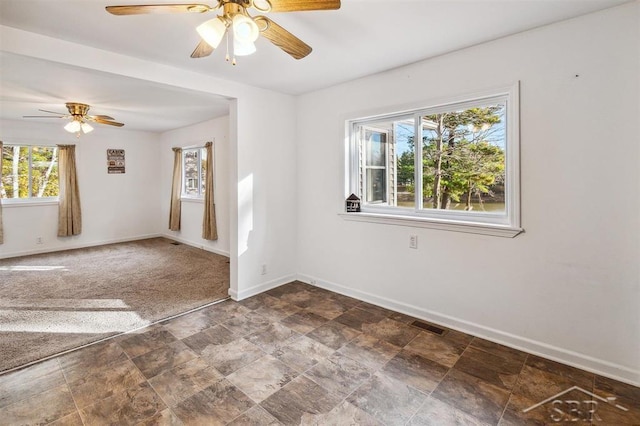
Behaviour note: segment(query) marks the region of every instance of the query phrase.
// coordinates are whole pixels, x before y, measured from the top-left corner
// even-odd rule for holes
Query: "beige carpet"
[[[229,258],[181,244],[175,246],[170,239],[154,238],[131,242],[8,259],[0,259],[0,372],[110,336],[120,334],[227,297],[229,285]]]

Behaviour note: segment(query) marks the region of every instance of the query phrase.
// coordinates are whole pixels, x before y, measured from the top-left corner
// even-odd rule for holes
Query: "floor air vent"
[[[178,246],[176,245],[181,245],[181,243],[179,242],[174,241],[169,244],[175,245]]]
[[[422,321],[416,320],[411,323],[412,326],[420,328],[442,336],[442,335],[446,334],[446,330],[443,329],[431,324]]]

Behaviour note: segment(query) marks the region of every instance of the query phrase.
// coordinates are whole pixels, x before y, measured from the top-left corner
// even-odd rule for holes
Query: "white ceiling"
[[[264,39],[257,40],[257,54],[239,59],[236,67],[224,62],[222,48],[206,58],[192,59],[188,56],[199,41],[195,28],[199,23],[211,18],[213,14],[170,14],[114,16],[104,11],[105,5],[159,3],[188,3],[175,0],[0,0],[0,24],[221,78],[290,94],[299,94],[319,89],[551,23],[621,4],[629,0],[343,0],[340,10],[285,13],[270,13],[269,17],[312,46],[314,50],[307,58],[296,61]],[[209,95],[4,53],[0,58],[0,118],[18,119],[23,115],[35,115],[38,108],[64,112],[64,102],[74,101],[92,104],[92,113],[111,115],[133,129],[162,131],[191,124],[225,114],[228,109],[226,100]],[[195,1],[215,5],[213,1]]]

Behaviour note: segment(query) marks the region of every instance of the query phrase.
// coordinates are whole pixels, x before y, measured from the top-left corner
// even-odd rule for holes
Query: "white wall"
[[[514,346],[634,383],[640,383],[640,181],[639,168],[640,68],[639,6],[638,2],[498,40],[300,97],[298,107],[298,271],[304,280]],[[338,215],[344,208],[344,118],[367,115],[373,108],[387,107],[389,112],[404,106],[508,84],[521,80],[521,131],[522,225],[526,232],[513,239],[342,220]],[[419,250],[408,249],[409,234],[419,235]]]
[[[50,124],[37,121],[20,121],[2,120],[0,124],[0,138],[6,144],[41,144],[45,145],[76,144],[76,158],[83,218],[81,235],[71,237],[57,238],[58,204],[41,206],[35,205],[19,206],[3,204],[4,244],[0,245],[0,257],[5,257],[108,243],[157,235],[160,229],[158,170],[159,153],[158,148],[159,136],[153,133],[114,129],[104,126],[95,126],[95,131],[77,138],[63,130],[61,123]],[[109,148],[125,149],[126,173],[117,175],[107,173],[107,152]],[[36,237],[42,237],[43,244],[36,244]]]
[[[229,214],[231,209],[229,197],[230,182],[229,117],[225,116],[194,125],[162,133],[160,137],[160,173],[162,233],[168,237],[227,256],[229,256],[230,242]],[[215,241],[206,240],[202,238],[202,226],[204,207],[203,201],[183,201],[181,205],[181,231],[172,231],[168,229],[172,174],[173,170],[173,154],[172,147],[185,147],[202,146],[208,141],[214,142],[214,201],[216,205],[216,219],[219,238]]]

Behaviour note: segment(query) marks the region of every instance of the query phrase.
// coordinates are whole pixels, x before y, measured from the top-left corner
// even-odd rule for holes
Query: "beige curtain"
[[[218,240],[215,211],[214,196],[214,185],[213,181],[214,171],[214,167],[213,146],[212,142],[207,142],[205,145],[207,155],[205,185],[205,203],[203,219],[203,225],[202,238],[209,240]]]
[[[182,180],[182,148],[172,148],[174,152],[174,162],[172,182],[170,211],[169,229],[173,231],[180,231],[181,207],[181,200],[180,202],[182,186],[181,188]]]
[[[0,244],[3,244],[3,231],[2,210],[2,195],[1,197],[2,191],[2,158],[3,144],[1,140],[0,143]]]
[[[77,175],[75,156],[75,145],[58,145],[59,151],[58,168],[59,166],[59,205],[58,236],[63,237],[67,236],[80,235],[82,228],[82,220],[79,189]]]

